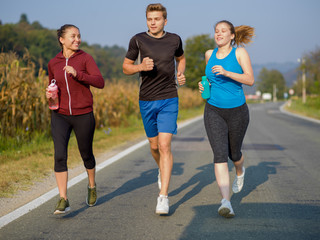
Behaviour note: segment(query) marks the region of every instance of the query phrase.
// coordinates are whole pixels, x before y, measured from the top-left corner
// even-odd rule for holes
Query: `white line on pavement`
[[[315,123],[316,123],[320,124],[320,120],[319,120],[312,118],[304,116],[303,116],[289,112],[286,109],[285,111],[285,107],[287,103],[287,102],[285,103],[279,108],[282,113],[292,116],[306,120],[311,121]]]
[[[46,193],[26,204],[8,214],[1,217],[0,220],[0,230],[4,226],[43,204],[58,194],[58,189],[57,187]],[[132,146],[110,158],[104,161],[96,166],[96,170],[97,172],[113,163],[134,151],[147,144],[148,144],[148,140],[144,140]],[[68,183],[68,188],[74,185],[87,178],[87,174],[88,173],[84,172],[79,175],[71,179]],[[203,115],[195,118],[188,120],[178,125],[178,129],[185,127],[203,118]]]

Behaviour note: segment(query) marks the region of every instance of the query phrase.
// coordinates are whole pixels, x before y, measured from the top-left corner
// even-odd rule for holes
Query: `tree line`
[[[302,88],[301,86],[302,84],[302,72],[305,71],[306,77],[306,90],[307,94],[315,95],[319,95],[320,93],[320,49],[319,47],[312,51],[306,54],[302,57],[303,61],[300,61],[300,65],[298,68],[299,76],[294,86],[293,86],[297,93],[298,92],[300,96],[302,92],[298,90]]]
[[[50,59],[54,57],[60,50],[56,35],[56,30],[51,30],[44,27],[37,21],[30,23],[26,14],[22,14],[18,23],[14,24],[6,24],[2,25],[0,20],[0,36],[1,52],[7,52],[12,51],[22,58],[27,51],[35,64],[36,70],[43,69],[47,71],[47,65]],[[289,87],[294,89],[297,95],[301,95],[301,87],[302,83],[301,76],[304,69],[306,72],[306,83],[307,94],[320,94],[320,49],[315,50],[302,57],[306,60],[296,69],[300,76],[297,80],[294,86],[287,86],[284,77],[280,71],[272,69],[263,68],[260,72],[258,76],[255,76],[257,89],[263,93],[268,92],[273,94],[273,87],[276,86],[277,99],[282,99]],[[203,34],[188,38],[184,43],[185,55],[187,60],[186,71],[185,73],[187,80],[186,86],[194,89],[198,88],[198,82],[205,73],[205,60],[204,55],[205,51],[216,47],[214,40],[210,38],[209,34]],[[107,80],[115,80],[124,79],[126,80],[137,79],[136,76],[129,77],[123,75],[122,68],[122,63],[126,53],[126,49],[117,45],[110,47],[96,44],[90,45],[86,42],[82,42],[81,48],[93,56],[103,76]]]
[[[320,92],[320,48],[316,48],[315,50],[308,53],[303,56],[300,62],[299,66],[296,70],[298,74],[298,77],[293,86],[286,86],[284,76],[277,70],[269,70],[265,68],[262,69],[257,77],[257,83],[258,89],[262,92],[267,92],[272,93],[274,84],[276,86],[277,90],[276,94],[278,99],[281,99],[290,87],[294,90],[295,95],[300,96],[302,95],[302,76],[304,71],[305,73],[306,81],[305,86],[307,95],[319,96]]]
[[[1,24],[0,20],[0,40],[1,52],[14,52],[21,58],[28,52],[32,60],[35,64],[36,72],[40,69],[44,69],[47,73],[47,68],[48,62],[61,50],[57,38],[56,31],[43,27],[37,20],[32,23],[29,22],[26,14],[22,14],[18,23],[14,24]],[[103,76],[107,80],[124,78],[122,71],[122,62],[127,50],[116,45],[111,47],[107,46],[104,47],[97,44],[91,45],[83,41],[81,45],[82,49],[90,54],[95,60]]]

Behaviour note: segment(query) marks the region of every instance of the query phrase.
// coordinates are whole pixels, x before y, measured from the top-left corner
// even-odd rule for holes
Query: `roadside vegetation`
[[[9,197],[20,189],[27,189],[33,182],[38,181],[52,174],[54,153],[50,130],[50,113],[45,96],[45,89],[48,84],[47,64],[60,50],[56,37],[56,31],[45,28],[38,22],[29,23],[27,16],[23,13],[19,22],[15,24],[0,24],[0,45],[2,46],[0,56],[0,197]],[[94,99],[94,112],[96,120],[96,130],[94,140],[94,152],[97,158],[101,154],[121,144],[144,136],[138,103],[139,81],[137,75],[129,76],[124,76],[122,72],[122,62],[126,52],[124,48],[116,46],[108,47],[109,46],[92,45],[82,42],[81,48],[93,56],[105,80],[105,86],[103,90],[92,88]],[[207,49],[215,47],[214,40],[207,35],[200,35],[186,39],[184,46],[187,60],[187,68],[185,73],[187,80],[187,86],[179,88],[179,111],[178,122],[203,114],[204,102],[197,89],[197,84],[204,72],[205,64],[204,53]],[[290,105],[286,108],[290,111],[307,116],[320,119],[320,49],[316,49],[303,57],[301,65],[297,70],[300,76],[292,88],[296,95],[291,96]],[[281,73],[274,70],[263,69],[257,79],[257,89],[262,93],[272,93],[277,95],[278,100],[282,100],[289,89]],[[72,135],[69,145],[69,169],[82,164],[75,138]],[[305,73],[307,100],[305,104],[301,103],[302,73]]]
[[[301,98],[294,97],[290,99],[288,103],[285,108],[287,110],[290,112],[298,114],[316,119],[320,120],[320,96],[307,96],[307,99],[305,104],[303,103]]]
[[[0,53],[0,134],[0,197],[9,197],[18,190],[28,188],[34,181],[38,181],[52,173],[54,152],[50,131],[50,118],[51,114],[45,96],[45,89],[48,84],[48,78],[44,69],[40,69],[36,74],[36,67],[27,53],[21,58],[11,51],[10,53]],[[94,139],[94,150],[96,157],[116,146],[144,135],[143,127],[140,115],[138,103],[139,81],[118,81],[107,81],[104,90],[92,88],[94,99],[94,112],[96,120],[96,131]],[[198,91],[182,86],[179,90],[179,102],[180,112],[178,120],[184,120],[199,115],[203,112],[204,101]],[[75,138],[71,137],[69,145],[68,162],[70,168],[77,166],[82,163]]]
[[[51,138],[39,133],[31,140],[25,143],[18,148],[2,151],[0,155],[0,197],[9,197],[19,190],[26,190],[36,181],[40,181],[53,173],[54,154],[53,143]],[[128,121],[126,126],[110,127],[101,128],[96,130],[94,138],[93,146],[95,157],[98,158],[102,154],[118,146],[145,136],[141,119],[132,119]],[[73,133],[69,143],[68,154],[68,167],[72,169],[73,168],[83,164],[78,150],[76,140]],[[203,105],[198,105],[200,106],[188,109],[183,109],[179,111],[178,122],[203,114]],[[183,98],[183,89],[180,93],[181,98]]]
[[[303,56],[300,62],[300,66],[297,70],[299,74],[297,80],[292,88],[296,94],[290,99],[287,105],[286,109],[291,112],[299,114],[316,119],[320,119],[320,65],[320,49],[319,47],[314,50],[308,53]],[[302,101],[302,90],[304,87],[306,94],[306,101],[304,104]]]
[[[48,61],[56,55],[60,50],[55,30],[46,29],[38,22],[29,23],[27,16],[22,14],[19,22],[15,24],[0,24],[0,43],[2,47],[0,55],[0,197],[8,197],[21,189],[27,189],[34,181],[39,181],[52,173],[54,152],[50,129],[50,120],[51,114],[45,96],[45,89],[48,84],[47,67]],[[121,144],[138,138],[144,135],[138,104],[139,81],[137,75],[129,76],[124,76],[122,72],[122,63],[126,50],[117,46],[112,47],[96,45],[89,45],[82,41],[82,49],[92,55],[95,60],[105,79],[105,89],[99,89],[91,88],[94,96],[94,112],[96,120],[96,130],[94,138],[94,152],[97,158],[103,153]],[[179,90],[179,104],[180,109],[178,121],[180,121],[202,114],[204,102],[198,91],[182,86]],[[77,147],[76,138],[72,135],[69,143],[68,154],[68,163],[69,169],[83,164]]]

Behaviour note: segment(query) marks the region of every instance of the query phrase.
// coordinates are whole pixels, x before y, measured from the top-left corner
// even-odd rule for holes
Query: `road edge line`
[[[285,114],[295,117],[309,121],[320,124],[320,120],[319,120],[312,118],[304,116],[302,116],[298,114],[292,113],[286,110],[285,111],[285,106],[286,106],[288,102],[285,102],[284,104],[279,107],[280,111]]]
[[[57,187],[35,199],[28,203],[9,213],[5,215],[0,218],[0,229],[6,225],[22,216],[43,204],[48,201],[59,193]],[[132,146],[110,158],[105,160],[96,166],[96,172],[97,172],[113,163],[127,155],[132,152],[138,149],[147,144],[148,144],[148,140],[144,140]],[[73,178],[68,181],[68,188],[69,188],[83,180],[87,178],[87,174],[88,173],[84,172]],[[183,128],[203,118],[203,115],[185,121],[178,125],[178,129]]]

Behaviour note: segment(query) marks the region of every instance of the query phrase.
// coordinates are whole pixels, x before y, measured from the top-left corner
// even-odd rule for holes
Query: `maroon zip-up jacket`
[[[90,85],[97,88],[104,88],[104,80],[93,58],[88,54],[81,50],[79,50],[68,59],[63,56],[62,52],[58,53],[54,58],[50,60],[48,65],[49,85],[54,78],[59,89],[59,106],[58,113],[65,115],[82,115],[93,111],[93,97],[90,89]],[[73,67],[77,72],[76,78],[62,70],[67,65]]]

